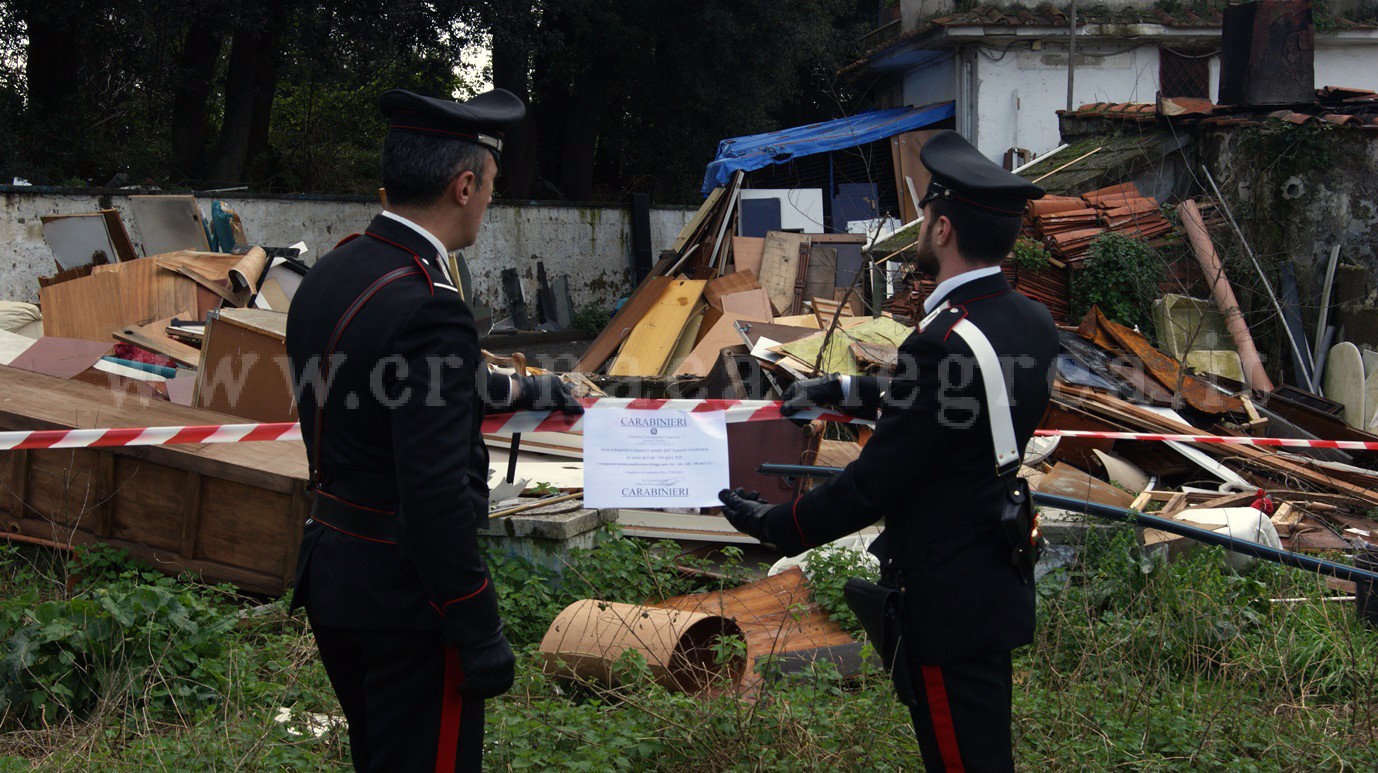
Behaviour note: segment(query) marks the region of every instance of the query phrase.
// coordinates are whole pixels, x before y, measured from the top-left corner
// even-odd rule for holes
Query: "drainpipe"
[[[1073,93],[1074,89],[1077,21],[1077,0],[1072,0],[1070,8],[1069,49],[1069,57],[1067,77],[1067,87],[1066,110],[1070,112],[1075,109]]]

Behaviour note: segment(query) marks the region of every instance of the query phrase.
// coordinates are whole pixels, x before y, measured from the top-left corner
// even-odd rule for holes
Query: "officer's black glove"
[[[568,415],[579,415],[584,413],[584,409],[569,391],[566,384],[553,374],[531,376],[515,376],[513,385],[516,394],[510,406],[513,411],[528,410],[557,410]]]
[[[847,377],[831,374],[821,378],[798,381],[788,387],[783,396],[782,415],[788,417],[810,409],[829,408],[854,417],[869,420],[877,419],[882,400],[882,393],[888,387],[889,379],[864,376],[858,377]]]
[[[788,387],[782,397],[783,403],[780,414],[789,417],[801,412],[822,407],[841,405],[845,400],[845,395],[842,378],[836,374],[830,374],[824,377],[797,381]]]
[[[513,686],[515,675],[515,656],[503,633],[499,631],[487,641],[458,653],[463,677],[460,693],[486,699],[506,693]]]
[[[734,490],[724,489],[720,491],[719,498],[724,504],[723,515],[735,529],[743,533],[756,538],[764,544],[771,545],[767,532],[766,513],[774,506],[769,503],[762,501],[756,492],[747,493],[744,489],[738,488]]]

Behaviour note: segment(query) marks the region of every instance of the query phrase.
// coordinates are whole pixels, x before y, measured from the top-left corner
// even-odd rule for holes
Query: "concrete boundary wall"
[[[630,210],[624,206],[554,202],[495,202],[488,212],[476,245],[465,251],[479,299],[501,313],[506,305],[501,290],[501,270],[514,267],[520,271],[527,308],[535,310],[536,261],[543,261],[550,279],[567,276],[576,309],[592,303],[609,306],[630,289]],[[107,207],[119,210],[137,248],[141,238],[131,214],[127,190],[33,188],[0,186],[0,300],[37,301],[37,278],[57,271],[52,255],[42,236],[41,215],[91,212]],[[283,247],[303,240],[308,246],[307,261],[314,261],[346,236],[363,230],[379,209],[376,198],[336,196],[251,196],[232,194],[221,196],[197,196],[203,215],[208,217],[212,200],[218,199],[239,213],[250,242]],[[650,218],[653,257],[668,247],[695,210],[691,207],[652,208]]]

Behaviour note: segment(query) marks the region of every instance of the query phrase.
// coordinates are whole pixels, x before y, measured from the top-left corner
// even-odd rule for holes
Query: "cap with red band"
[[[945,130],[932,137],[921,149],[920,160],[933,176],[919,207],[938,199],[1003,216],[1018,217],[1024,213],[1028,200],[1043,198],[1043,189],[1025,179],[1007,171],[987,158],[955,131]]]
[[[379,109],[388,117],[390,132],[405,132],[457,138],[478,144],[490,150],[499,160],[503,147],[503,130],[524,119],[526,107],[519,97],[505,90],[497,89],[484,93],[464,102],[458,102],[430,97],[399,89],[392,89],[379,97]]]

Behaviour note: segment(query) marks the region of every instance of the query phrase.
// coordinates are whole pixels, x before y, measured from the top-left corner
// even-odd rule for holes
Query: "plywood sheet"
[[[110,341],[112,332],[124,326],[124,318],[119,280],[114,274],[104,273],[87,276],[40,288],[40,303],[43,311],[45,334],[62,338],[76,338],[92,341]]]
[[[612,376],[653,376],[662,373],[685,325],[701,297],[707,282],[702,280],[673,280],[632,330],[609,371]]]
[[[580,373],[589,373],[598,370],[618,348],[623,341],[674,280],[664,276],[652,276],[639,285],[623,306],[589,346],[573,370]]]
[[[765,238],[759,280],[762,286],[767,292],[776,311],[785,312],[792,308],[796,283],[801,263],[800,248],[811,240],[808,235],[780,232],[770,232]]]
[[[131,325],[140,325],[159,319],[196,309],[198,304],[197,285],[186,277],[160,267],[155,260],[146,258],[113,264],[93,267],[93,276],[108,273],[118,277],[124,323]]]
[[[709,280],[704,291],[704,299],[708,305],[722,311],[721,298],[725,296],[762,288],[754,272],[750,270],[739,270],[735,273],[729,274]]]
[[[758,276],[760,272],[765,241],[764,237],[744,237],[736,236],[732,238],[733,262],[738,272],[749,271]]]
[[[729,294],[720,298],[721,308],[724,313],[737,315],[741,319],[767,322],[773,320],[772,305],[765,289],[757,289]]]

